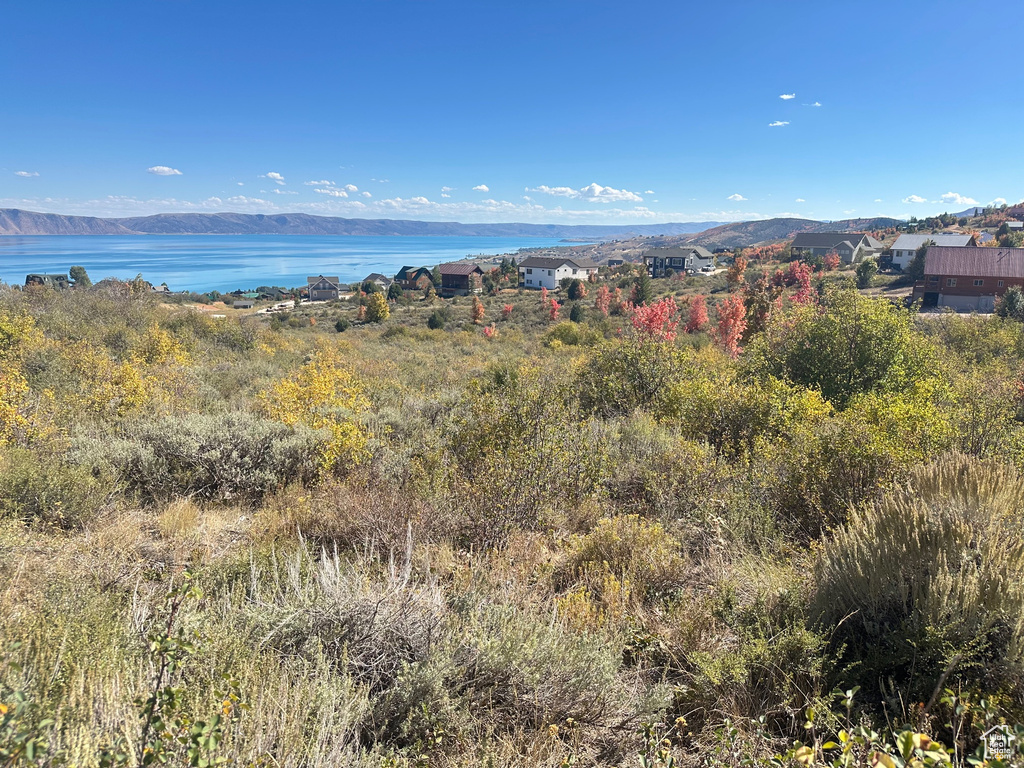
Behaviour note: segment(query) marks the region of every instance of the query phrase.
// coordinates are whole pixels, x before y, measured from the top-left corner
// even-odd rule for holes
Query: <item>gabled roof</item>
[[[849,244],[851,248],[855,248],[861,241],[866,239],[866,246],[872,248],[881,248],[881,243],[861,233],[850,233],[826,232],[824,233],[798,233],[793,241],[792,247],[803,248],[826,248],[833,249],[845,242]]]
[[[714,258],[712,253],[702,246],[675,246],[671,247],[652,248],[644,253],[644,258],[685,258],[692,255],[701,259],[709,260]]]
[[[478,264],[470,262],[453,262],[439,265],[438,269],[442,275],[469,275],[477,272],[484,273]]]
[[[529,257],[518,263],[519,267],[547,269],[557,269],[567,263],[575,269],[597,269],[598,265],[590,261],[577,259],[565,258],[535,257]]]
[[[315,284],[323,280],[325,280],[332,283],[336,288],[340,282],[338,277],[326,277],[322,275],[317,276],[311,276],[307,277],[307,286]]]
[[[928,249],[925,261],[925,273],[929,275],[1024,279],[1024,248],[972,247],[949,247],[935,246]]]
[[[901,234],[890,248],[894,250],[916,250],[930,240],[935,246],[945,246],[954,247],[967,246],[973,244],[973,236],[966,234],[947,234]]]
[[[405,281],[418,279],[419,276],[424,273],[429,275],[431,271],[429,268],[425,267],[403,266],[401,270],[396,274],[395,279]]]
[[[391,279],[380,273],[371,273],[361,282],[365,282],[369,281],[374,282],[381,282],[389,286],[394,281]]]

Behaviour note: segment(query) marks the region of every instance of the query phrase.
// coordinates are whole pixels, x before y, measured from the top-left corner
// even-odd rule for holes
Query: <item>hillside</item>
[[[678,235],[695,233],[717,225],[721,222],[689,222],[622,226],[612,225],[579,225],[504,223],[465,224],[456,222],[438,222],[380,219],[357,219],[317,216],[302,213],[264,214],[218,213],[171,213],[112,219],[31,212],[14,209],[0,209],[0,235],[125,235],[138,234],[313,235],[410,236],[469,236],[538,237],[605,240],[635,237],[641,235]]]
[[[766,242],[789,239],[802,232],[859,232],[875,230],[895,226],[901,222],[895,219],[881,217],[866,219],[854,219],[826,222],[793,218],[780,218],[721,225],[682,239],[682,242],[713,248],[723,247],[727,248],[746,247]]]

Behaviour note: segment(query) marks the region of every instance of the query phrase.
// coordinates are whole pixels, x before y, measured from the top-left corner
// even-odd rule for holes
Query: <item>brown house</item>
[[[432,283],[431,270],[425,267],[419,267],[405,266],[395,275],[395,280],[404,290],[422,290]]]
[[[996,301],[1010,286],[1024,287],[1024,248],[965,247],[930,246],[926,252],[924,279],[915,286],[913,297],[921,299],[924,307],[949,307],[956,310],[987,312],[993,311]]]
[[[482,289],[482,283],[483,271],[477,264],[468,262],[455,262],[438,265],[442,280],[441,291],[442,295],[450,296],[457,295],[466,295],[470,293],[479,293]]]

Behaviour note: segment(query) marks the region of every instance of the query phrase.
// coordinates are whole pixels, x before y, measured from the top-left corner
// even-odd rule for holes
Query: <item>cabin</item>
[[[924,279],[914,287],[913,299],[921,299],[923,307],[947,307],[959,311],[993,312],[997,300],[1012,286],[1024,287],[1024,248],[930,246],[926,252]]]
[[[68,274],[30,274],[26,276],[25,287],[36,286],[49,286],[58,289],[66,289],[70,287],[70,282]]]
[[[974,235],[962,234],[948,234],[901,234],[891,247],[892,261],[892,266],[901,270],[905,270],[915,256],[918,249],[923,245],[927,243],[938,246],[961,247],[973,247],[978,245]]]
[[[478,264],[464,261],[441,264],[438,268],[441,274],[441,296],[467,295],[473,293],[481,293],[482,287],[483,271]]]
[[[235,309],[253,309],[255,301],[251,299],[241,299],[233,302],[232,307]]]
[[[592,275],[596,276],[598,272],[598,265],[588,261],[576,259],[541,257],[530,257],[518,263],[519,279],[519,286],[523,288],[556,290],[559,286],[562,279],[569,278],[575,278],[587,281]]]
[[[885,249],[883,244],[869,235],[860,233],[824,232],[822,233],[801,233],[796,236],[791,245],[791,253],[794,258],[801,259],[823,257],[835,252],[844,264],[850,265],[881,254]]]
[[[700,246],[677,246],[672,247],[648,249],[642,257],[651,277],[659,278],[664,277],[671,272],[691,274],[713,271],[715,266],[715,256],[705,248]]]
[[[340,281],[338,277],[327,277],[320,275],[315,277],[307,277],[307,289],[310,301],[327,301],[340,299]]]
[[[429,285],[433,285],[431,270],[426,267],[421,267],[403,266],[401,270],[395,275],[395,280],[404,290],[423,290]]]

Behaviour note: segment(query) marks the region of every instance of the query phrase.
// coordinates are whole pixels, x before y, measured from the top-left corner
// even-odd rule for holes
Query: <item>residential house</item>
[[[243,299],[241,300],[237,300],[233,302],[232,307],[235,309],[252,309],[254,306],[254,300],[250,299]]]
[[[576,278],[586,281],[598,273],[598,265],[586,260],[562,258],[538,257],[529,257],[518,263],[519,279],[519,286],[527,288],[538,289],[545,288],[552,290],[558,288],[562,279],[569,278]]]
[[[321,275],[307,277],[307,289],[310,301],[326,301],[339,299],[340,295],[340,281],[338,277],[327,277]]]
[[[404,290],[422,290],[433,283],[430,269],[426,267],[421,267],[403,266],[401,270],[395,275],[395,280]]]
[[[925,257],[925,278],[915,286],[913,297],[922,299],[923,306],[949,307],[956,310],[987,312],[993,311],[996,300],[1011,286],[1024,286],[1024,248],[930,246]]]
[[[609,258],[606,263],[608,267],[613,269],[624,265],[625,260],[621,258]]]
[[[395,283],[395,280],[391,279],[380,273],[372,273],[365,278],[361,283],[371,282],[376,284],[383,292],[387,292],[391,285]]]
[[[26,276],[25,287],[34,286],[50,286],[57,289],[65,289],[70,287],[70,282],[68,274],[30,274]]]
[[[149,290],[153,293],[159,294],[168,295],[172,293],[166,283],[159,285],[151,285]]]
[[[465,295],[482,292],[482,285],[483,271],[478,264],[462,261],[442,264],[438,268],[441,274],[441,292],[442,296]]]
[[[673,246],[675,247],[654,248],[647,251],[643,254],[643,259],[650,275],[658,278],[666,276],[669,270],[679,273],[688,273],[709,272],[713,270],[715,265],[715,256],[705,248],[700,246]]]
[[[869,235],[857,233],[824,232],[826,233],[799,233],[791,245],[791,252],[794,257],[803,258],[823,257],[835,252],[844,264],[858,263],[867,258],[879,255],[884,251],[884,245]]]
[[[973,247],[977,245],[974,235],[962,234],[901,234],[891,247],[892,259],[892,266],[903,270],[908,266],[915,256],[918,249],[927,242],[937,246],[960,247]]]
[[[1005,223],[1008,230],[1020,230],[1024,229],[1024,221],[1008,220]]]

